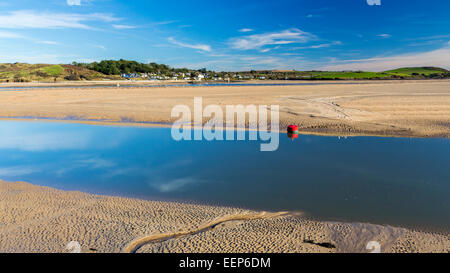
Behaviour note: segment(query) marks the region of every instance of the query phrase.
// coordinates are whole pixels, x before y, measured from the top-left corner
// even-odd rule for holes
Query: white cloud
[[[206,61],[186,63],[177,63],[171,64],[175,67],[189,67],[195,69],[199,69],[205,67],[212,70],[221,71],[243,71],[256,70],[269,69],[288,70],[292,69],[301,70],[316,68],[318,63],[308,61],[297,54],[293,56],[293,55],[284,56],[281,54],[273,55],[258,55],[236,54],[227,54],[223,56],[220,56],[216,59]]]
[[[339,64],[328,65],[320,68],[322,70],[331,70],[335,71],[350,70],[382,71],[403,67],[426,66],[435,66],[450,69],[450,48],[448,47],[443,48],[427,52],[405,54],[387,57],[378,57],[366,59],[352,60],[345,60],[335,61]]]
[[[0,63],[13,63],[17,62],[30,63],[61,63],[61,59],[64,58],[71,57],[66,55],[46,54],[40,54],[40,52],[29,52],[28,51],[26,55],[14,55],[7,51],[4,51],[0,52]]]
[[[165,25],[172,24],[178,22],[178,20],[170,20],[166,21],[154,22],[153,25]]]
[[[128,25],[123,25],[113,24],[113,26],[112,24],[113,28],[121,30],[124,29],[133,29],[137,28],[136,26]]]
[[[313,48],[311,49],[325,48],[330,47],[332,44],[321,44],[317,45],[314,45],[309,48]]]
[[[3,31],[0,31],[0,38],[15,39],[21,39],[25,38],[25,37],[16,33]]]
[[[309,14],[305,17],[310,18],[321,18],[322,16],[321,15]]]
[[[292,48],[293,50],[304,49],[314,49],[327,48],[336,45],[342,45],[342,42],[340,41],[334,41],[330,43],[325,43],[321,44],[308,46],[304,47],[298,47]]]
[[[111,22],[120,20],[109,14],[96,13],[88,14],[60,13],[37,12],[26,10],[14,11],[6,15],[0,15],[0,28],[18,29],[25,28],[39,28],[43,29],[60,28],[69,28],[92,29],[84,22],[94,21]]]
[[[67,0],[67,5],[72,6],[80,6],[81,4],[81,0]]]
[[[96,44],[92,44],[91,46],[102,50],[106,50],[106,47],[102,45]]]
[[[309,33],[294,28],[292,29],[288,29],[280,32],[257,34],[241,37],[231,39],[230,42],[232,48],[242,50],[260,49],[261,48],[268,45],[280,45],[298,43],[305,43],[314,39],[315,39],[315,36]]]
[[[380,34],[376,36],[386,39],[391,37],[391,35],[389,34]]]
[[[321,44],[317,45],[315,45],[308,47],[312,49],[326,48],[331,46],[331,44]]]
[[[16,33],[4,31],[0,31],[0,39],[22,39],[34,42],[39,44],[56,45],[60,45],[60,43],[54,41],[50,41],[44,40],[43,41],[34,39],[29,37],[24,36]]]
[[[60,43],[53,41],[37,41],[37,43],[51,45],[60,45]]]
[[[251,32],[255,30],[248,28],[243,28],[238,30],[240,32]]]
[[[196,49],[209,52],[211,51],[211,47],[209,45],[201,44],[189,44],[176,41],[173,37],[171,37],[167,39],[169,42],[178,46],[189,48]]]

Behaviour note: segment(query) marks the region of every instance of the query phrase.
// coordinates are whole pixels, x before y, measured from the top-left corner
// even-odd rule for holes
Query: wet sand
[[[369,241],[380,241],[382,252],[450,252],[450,239],[448,234],[435,234],[377,225],[366,224],[321,222],[308,220],[299,214],[285,213],[267,213],[240,209],[165,202],[155,202],[124,198],[93,195],[77,192],[67,192],[20,182],[10,183],[0,181],[0,252],[66,252],[66,244],[71,241],[79,241],[83,252],[304,252],[368,252],[365,247]],[[153,126],[141,122],[171,123],[170,113],[173,106],[183,103],[193,108],[193,96],[202,96],[204,105],[213,104],[224,105],[251,104],[280,105],[280,128],[292,123],[299,124],[303,133],[334,135],[368,135],[414,137],[450,137],[450,80],[437,81],[399,81],[366,83],[347,85],[293,86],[263,86],[229,87],[105,88],[47,89],[0,92],[0,117],[42,117],[60,119],[74,118],[96,123],[104,122],[87,120],[106,120],[111,124],[126,120],[130,125]]]
[[[249,86],[221,87],[172,87],[158,88],[152,87],[118,88],[83,88],[69,89],[57,88],[17,91],[0,91],[0,117],[42,117],[60,119],[103,120],[114,123],[124,121],[131,124],[135,122],[142,126],[150,125],[144,123],[163,123],[170,124],[176,120],[171,118],[171,110],[175,105],[184,104],[193,108],[193,96],[203,96],[203,105],[216,104],[225,109],[225,105],[251,104],[262,105],[280,105],[280,127],[283,131],[287,124],[299,124],[301,133],[331,135],[360,135],[418,137],[450,137],[450,80],[424,80],[422,81],[391,81],[357,82],[347,85],[338,82],[337,84],[310,86]]]
[[[95,195],[78,192],[70,192],[37,186],[22,182],[9,183],[0,180],[0,252],[68,252],[66,247],[69,242],[76,241],[80,243],[82,252],[90,253],[113,252],[148,252],[155,253],[184,252],[206,252],[210,253],[233,252],[264,253],[268,252],[291,253],[318,252],[322,253],[339,252],[370,252],[366,248],[368,241],[378,241],[381,246],[381,252],[450,252],[450,236],[446,234],[435,234],[385,226],[367,224],[323,222],[308,220],[299,213],[280,212],[276,213],[250,211],[237,208],[221,207],[153,201]]]

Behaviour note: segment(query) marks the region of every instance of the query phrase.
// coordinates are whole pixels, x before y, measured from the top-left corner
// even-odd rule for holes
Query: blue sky
[[[288,0],[268,1],[264,0],[192,1],[151,1],[85,0],[49,0],[45,1],[25,0],[6,1],[0,0],[0,62],[57,63],[69,63],[73,61],[88,62],[106,59],[130,59],[139,61],[164,63],[176,67],[205,68],[217,70],[284,69],[308,70],[313,69],[345,70],[356,69],[377,71],[406,66],[438,66],[450,69],[450,0]]]

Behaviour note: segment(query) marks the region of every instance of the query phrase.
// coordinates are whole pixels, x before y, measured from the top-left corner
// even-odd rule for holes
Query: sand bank
[[[60,119],[106,120],[110,122],[133,121],[144,126],[151,126],[144,123],[165,123],[170,124],[176,120],[171,118],[171,110],[175,105],[184,104],[193,108],[193,96],[202,96],[204,105],[217,104],[224,109],[225,105],[251,104],[280,106],[280,127],[284,131],[286,125],[294,123],[300,125],[301,132],[312,134],[337,135],[363,135],[417,137],[450,137],[450,80],[438,80],[436,81],[393,81],[371,82],[354,82],[350,85],[336,84],[312,86],[254,86],[216,87],[169,87],[161,88],[147,87],[125,88],[93,88],[61,89],[55,88],[47,89],[0,92],[0,117],[47,117]]]
[[[95,195],[78,192],[68,192],[21,182],[12,183],[0,181],[0,252],[67,252],[66,247],[70,241],[76,241],[80,243],[83,252],[91,253],[102,252],[274,252],[286,253],[321,252],[368,252],[366,248],[368,241],[378,241],[381,245],[381,252],[450,252],[450,238],[448,234],[435,234],[377,225],[321,222],[308,220],[297,214],[284,212],[274,213],[252,211],[236,208],[220,207],[143,200]]]

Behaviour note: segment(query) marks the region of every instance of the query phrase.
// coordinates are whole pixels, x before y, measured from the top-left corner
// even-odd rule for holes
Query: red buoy
[[[287,129],[288,133],[298,134],[298,126],[296,125],[289,125]]]

